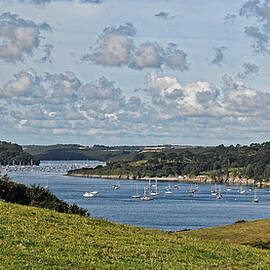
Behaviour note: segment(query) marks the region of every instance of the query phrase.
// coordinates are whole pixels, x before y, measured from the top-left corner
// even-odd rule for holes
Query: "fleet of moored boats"
[[[152,200],[163,192],[159,190],[159,189],[157,180],[155,180],[155,184],[151,184],[151,180],[149,178],[148,186],[144,186],[143,196],[139,195],[138,190],[138,184],[136,184],[135,190],[136,190],[135,194],[131,196],[131,198],[136,199],[140,199],[144,201],[148,201]],[[216,197],[217,199],[221,199],[223,196],[220,184],[218,189],[216,185],[215,184],[215,188],[211,191],[211,195]],[[169,185],[165,187],[164,194],[172,194],[173,190],[177,190],[181,188],[178,184],[174,184],[172,188],[170,184]],[[196,192],[199,192],[199,186],[197,185],[196,184],[194,189],[192,183],[189,190],[187,191],[190,196],[194,196]],[[253,201],[254,203],[258,203],[259,202],[259,198],[257,194],[257,190],[252,188],[248,188],[250,192],[254,192],[254,197]],[[100,193],[96,191],[91,191],[93,192],[86,192],[82,195],[85,197],[93,197],[98,194]],[[241,186],[239,187],[238,193],[243,195],[244,194],[248,195],[248,191]],[[120,184],[119,180],[116,180],[116,183],[111,187],[114,189],[120,189]],[[229,192],[233,190],[230,188],[225,188],[224,191]]]
[[[46,172],[66,172],[72,169],[76,169],[89,166],[88,162],[86,163],[74,164],[65,163],[61,163],[54,165],[49,163],[44,166],[26,165],[21,165],[3,166],[2,167],[0,163],[0,174],[3,175],[13,171],[35,171],[35,168],[39,167],[37,171]],[[157,180],[155,180],[155,184],[151,184],[151,180],[149,178],[148,186],[144,187],[143,195],[139,195],[138,190],[138,185],[136,185],[136,193],[130,198],[139,199],[144,201],[148,201],[152,200],[162,193],[159,189]],[[211,195],[216,197],[217,199],[221,199],[223,196],[220,184],[218,189],[215,184],[215,188],[211,191]],[[170,184],[166,188],[165,186],[164,194],[172,194],[174,190],[181,188],[176,183],[172,188]],[[188,192],[189,196],[194,196],[195,193],[199,191],[199,186],[196,184],[194,189],[192,183]],[[87,197],[89,198],[94,197],[100,193],[96,190],[92,191],[83,193],[83,197]],[[259,203],[259,198],[257,194],[257,189],[249,188],[249,192],[253,192],[254,194],[253,203]],[[248,191],[241,186],[237,192],[242,195],[248,194]],[[116,190],[120,188],[120,181],[116,180],[115,184],[111,187]],[[231,188],[226,188],[223,190],[228,192],[232,190]],[[48,181],[46,187],[44,188],[48,188]]]

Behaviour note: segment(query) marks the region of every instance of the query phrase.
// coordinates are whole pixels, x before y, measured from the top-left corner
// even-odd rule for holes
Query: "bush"
[[[70,206],[64,201],[59,199],[52,193],[47,189],[38,185],[32,185],[29,187],[23,184],[12,182],[10,178],[6,175],[0,178],[0,199],[4,200],[7,202],[16,203],[24,205],[27,205],[54,210],[58,212],[76,214],[83,216],[90,216],[87,210],[78,206],[74,204]]]

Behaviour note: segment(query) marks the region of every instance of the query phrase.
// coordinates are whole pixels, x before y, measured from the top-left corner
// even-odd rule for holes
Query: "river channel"
[[[42,186],[48,186],[50,190],[59,198],[70,204],[75,203],[81,207],[86,208],[90,212],[91,216],[107,219],[114,222],[128,224],[141,227],[171,231],[178,231],[188,229],[194,229],[219,226],[233,223],[240,220],[253,220],[257,219],[270,218],[270,193],[268,189],[257,189],[256,192],[259,199],[259,203],[253,203],[254,191],[248,187],[243,187],[244,193],[240,194],[238,186],[223,186],[217,187],[208,184],[194,185],[178,182],[158,182],[158,188],[161,195],[155,196],[154,200],[145,201],[144,200],[131,198],[137,191],[142,197],[145,187],[149,186],[147,181],[129,180],[119,180],[120,188],[115,190],[112,186],[118,182],[112,179],[107,179],[71,177],[65,175],[67,170],[71,168],[82,167],[93,167],[102,163],[94,161],[42,161],[40,166],[25,169],[9,170],[8,175],[14,180],[28,185],[33,184],[38,184]],[[221,188],[222,198],[218,199],[210,193],[212,189]],[[100,193],[93,197],[83,197],[83,193],[92,191],[96,190]],[[172,193],[168,194],[164,192],[170,184]],[[190,191],[191,188],[195,191],[191,196]],[[155,184],[152,180],[151,184]]]

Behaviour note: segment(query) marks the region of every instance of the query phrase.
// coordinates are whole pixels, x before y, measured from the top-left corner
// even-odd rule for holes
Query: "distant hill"
[[[17,144],[9,142],[4,141],[0,141],[0,161],[1,165],[38,165],[39,163],[39,159],[34,157],[30,154],[25,152],[22,147]]]
[[[115,146],[95,145],[91,147],[75,144],[59,144],[55,145],[42,146],[38,145],[28,145],[24,146],[24,150],[32,155],[36,158],[42,160],[93,160],[106,161],[111,159],[124,160],[130,156],[142,151],[145,152],[158,152],[166,150],[171,148],[171,146]]]
[[[208,147],[166,148],[159,152],[151,152],[142,150],[125,157],[124,160],[121,156],[117,156],[107,161],[107,166],[99,166],[95,168],[80,169],[69,172],[69,175],[81,175],[91,177],[91,175],[98,176],[114,175],[115,176],[129,176],[130,179],[139,179],[143,177],[171,177],[186,176],[193,177],[201,175],[214,179],[216,183],[226,182],[231,178],[238,178],[253,179],[256,185],[260,185],[264,182],[270,183],[270,142],[265,142],[261,144],[255,143],[248,146],[235,145],[227,146],[221,145],[214,147]]]

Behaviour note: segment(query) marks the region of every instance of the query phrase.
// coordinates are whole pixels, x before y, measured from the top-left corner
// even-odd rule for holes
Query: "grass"
[[[113,223],[105,220],[58,213],[50,210],[42,209],[14,204],[0,202],[0,269],[109,269],[183,269],[187,270],[226,269],[270,269],[270,254],[268,250],[243,244],[247,243],[251,244],[259,240],[268,240],[270,236],[269,229],[270,221],[266,220],[237,224],[223,227],[185,232],[171,233],[162,231],[145,229],[126,225]],[[239,241],[232,236],[240,234]],[[258,233],[258,237],[254,236]]]

